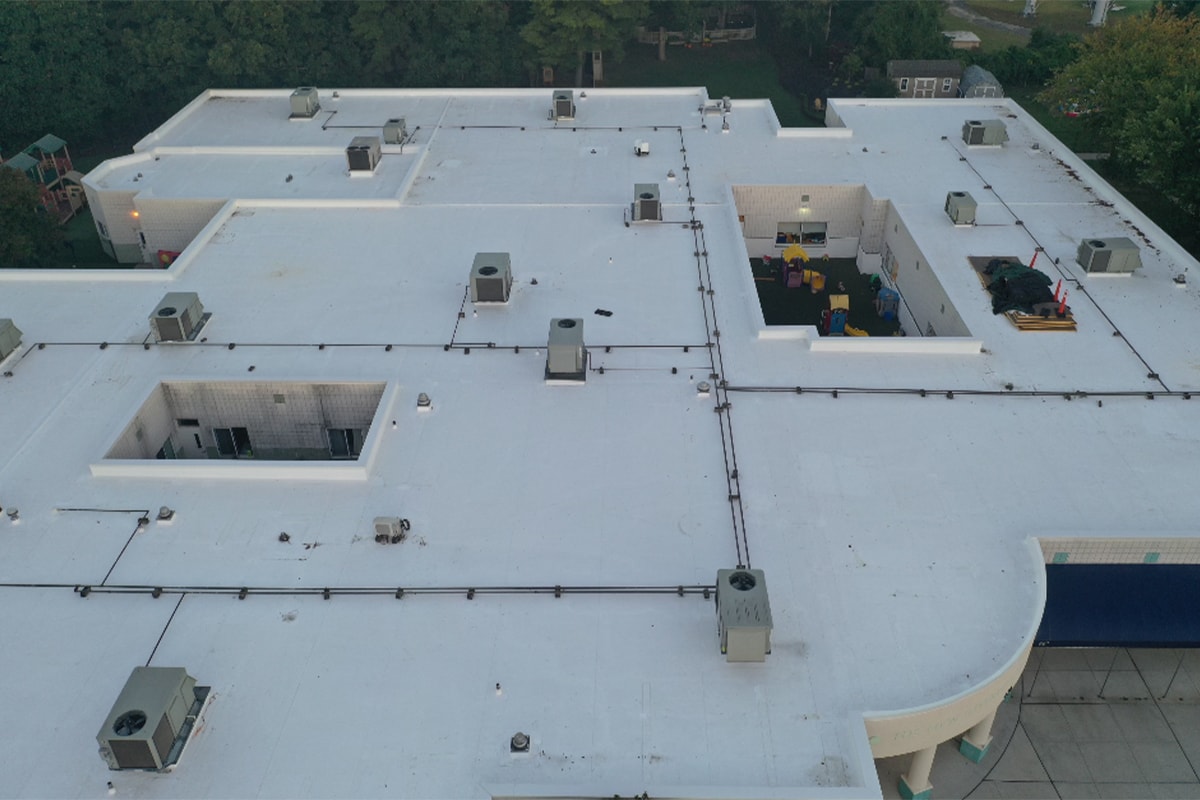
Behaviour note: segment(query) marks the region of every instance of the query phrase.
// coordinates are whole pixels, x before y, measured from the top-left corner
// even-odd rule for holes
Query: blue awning
[[[1132,564],[1047,564],[1047,601],[1044,615],[1035,641],[1038,645],[1091,647],[1110,646],[1143,647],[1177,647],[1200,646],[1200,565]]]

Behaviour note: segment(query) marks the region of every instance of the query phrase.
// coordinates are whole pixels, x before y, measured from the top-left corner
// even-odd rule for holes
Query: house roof
[[[960,85],[964,92],[975,85],[984,84],[999,86],[1001,85],[999,81],[993,73],[977,65],[970,65],[964,70]]]
[[[726,133],[704,89],[587,90],[571,123],[548,120],[550,90],[341,90],[312,121],[289,121],[289,90],[206,92],[134,148],[84,177],[92,208],[139,209],[148,236],[181,224],[190,203],[221,207],[168,270],[0,271],[0,312],[26,332],[1,381],[0,502],[20,518],[0,516],[1,706],[25,727],[1,743],[0,796],[76,797],[112,781],[119,797],[505,796],[880,797],[865,719],[918,714],[977,693],[1022,663],[1043,607],[1044,556],[1031,537],[1169,539],[1186,559],[1200,500],[1193,487],[1200,428],[1185,394],[1200,389],[1198,287],[1172,279],[1200,265],[1010,100],[830,100],[828,129],[783,130],[767,100],[734,100]],[[164,385],[316,382],[384,385],[357,461],[108,459],[120,436],[159,443],[140,415]],[[890,254],[935,275],[969,336],[853,339],[765,324],[748,258],[777,253],[772,237],[747,238],[745,224],[801,219],[800,191],[830,220],[829,240],[878,273]],[[134,665],[180,666],[213,691],[179,763],[172,773],[110,772],[96,753],[95,734]],[[993,313],[970,257],[1038,253],[1038,264],[1068,288],[1078,331],[1027,334]],[[712,591],[719,568],[764,569],[773,628],[764,664],[728,664],[720,653]],[[210,318],[194,343],[154,344],[148,319],[168,292],[196,292]],[[569,386],[546,380],[549,320],[583,318],[587,380]],[[1073,262],[1080,238],[1128,236],[1142,246],[1143,269],[1129,277],[1088,275]],[[403,113],[413,140],[386,146],[375,174],[349,177],[344,153],[351,136]],[[470,305],[468,275],[477,252],[509,252],[514,281],[507,305]],[[261,430],[299,400],[281,388],[276,399],[212,426]],[[968,147],[959,134],[966,119],[1002,119],[1010,139],[1003,147]],[[664,221],[626,224],[636,183],[660,187]],[[976,197],[978,225],[954,226],[943,211],[948,190]],[[376,543],[375,517],[409,519],[404,542]],[[200,457],[191,437],[215,432],[187,424],[178,447]],[[901,283],[908,304],[934,303],[925,293]],[[530,736],[529,752],[512,752],[514,733]],[[343,427],[315,419],[317,435]]]
[[[888,78],[911,77],[946,77],[957,78],[962,75],[963,69],[961,62],[951,59],[942,60],[890,60],[887,64],[887,74]]]

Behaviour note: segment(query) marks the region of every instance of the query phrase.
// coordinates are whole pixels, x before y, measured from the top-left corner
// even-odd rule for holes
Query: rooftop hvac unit
[[[408,520],[397,517],[374,517],[375,542],[384,544],[393,543],[398,543],[404,540],[410,527]]]
[[[155,667],[137,667],[133,671],[97,736],[101,754],[111,770],[134,769],[161,769],[169,765],[171,751],[196,700],[195,681],[183,668]]]
[[[975,224],[976,217],[977,203],[969,193],[961,191],[952,191],[947,194],[944,209],[951,221],[956,225],[971,225]]]
[[[570,120],[575,118],[575,108],[573,90],[555,90],[553,94],[551,115],[554,120]]]
[[[743,568],[718,570],[716,600],[721,651],[729,662],[764,661],[771,650],[770,637],[773,626],[764,574],[762,570]]]
[[[379,163],[381,152],[380,138],[373,136],[358,136],[353,138],[350,144],[346,149],[348,167],[351,172],[373,172]]]
[[[1125,237],[1103,239],[1088,239],[1081,242],[1077,251],[1077,262],[1089,273],[1127,274],[1141,268],[1140,250],[1133,241]]]
[[[635,184],[634,191],[634,200],[632,208],[633,221],[662,220],[662,211],[658,184]]]
[[[469,278],[471,303],[508,303],[512,282],[511,261],[509,253],[476,253]]]
[[[550,321],[547,351],[546,379],[574,380],[581,381],[586,380],[586,352],[583,339],[583,320],[579,318],[557,318]]]
[[[151,327],[156,342],[175,341],[189,341],[194,339],[204,320],[203,307],[196,292],[173,292],[165,295],[150,316]]]
[[[311,119],[320,109],[318,89],[314,87],[299,87],[293,91],[290,97],[291,112],[290,119]]]
[[[406,121],[404,118],[395,118],[387,120],[383,128],[383,144],[402,144],[407,136]]]
[[[15,325],[11,319],[0,319],[0,361],[4,360],[20,346],[22,337],[22,333],[19,328]]]
[[[968,145],[999,146],[1008,140],[1006,126],[1001,120],[994,119],[990,120],[969,120],[964,123],[962,130],[963,141]]]

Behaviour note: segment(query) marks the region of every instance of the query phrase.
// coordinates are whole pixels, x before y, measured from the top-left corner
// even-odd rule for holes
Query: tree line
[[[706,17],[721,19],[744,4],[727,0],[489,0],[410,2],[375,0],[182,0],[156,3],[125,0],[12,0],[0,4],[0,107],[21,112],[0,115],[0,152],[11,154],[50,131],[75,144],[137,138],[207,88],[274,88],[305,85],[357,87],[501,87],[541,85],[541,66],[555,67],[560,82],[581,83],[586,53],[603,49],[607,61],[620,60],[640,24],[677,30],[695,30]],[[760,37],[776,45],[776,52],[798,47],[813,53],[830,45],[853,48],[867,64],[881,66],[890,57],[930,57],[945,51],[938,29],[939,1],[873,2],[778,2],[750,3],[759,20]]]

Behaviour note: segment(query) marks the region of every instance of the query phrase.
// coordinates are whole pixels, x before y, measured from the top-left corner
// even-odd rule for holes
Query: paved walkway
[[[983,27],[1015,34],[1028,38],[1031,32],[1030,28],[1015,24],[995,20],[978,13],[962,5],[961,0],[947,0],[947,10],[950,15],[966,20],[973,24]]]
[[[940,745],[932,770],[933,798],[984,800],[990,798],[1035,798],[1041,800],[1083,798],[1181,798],[1200,800],[1200,649],[1159,650],[1107,648],[1087,649],[1035,648],[1021,681],[997,714],[990,750],[981,764],[973,764],[957,752],[957,740]],[[910,756],[876,761],[884,798],[898,798],[897,779],[909,766]]]

